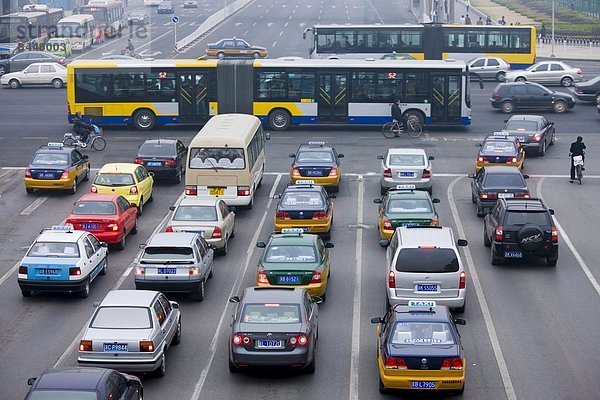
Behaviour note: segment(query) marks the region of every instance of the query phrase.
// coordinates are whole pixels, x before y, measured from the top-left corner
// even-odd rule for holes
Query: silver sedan
[[[427,190],[431,195],[432,191],[432,167],[431,162],[435,158],[427,155],[423,149],[405,149],[389,149],[387,154],[378,156],[381,161],[380,174],[380,182],[381,194],[383,195],[391,188],[395,188],[399,185],[406,186],[407,189]]]
[[[504,81],[505,75],[510,69],[510,65],[500,57],[477,57],[467,62],[469,70],[478,74],[483,79],[494,79],[498,81]]]
[[[580,82],[582,79],[582,70],[571,66],[563,62],[555,61],[539,62],[523,70],[515,70],[507,72],[505,76],[505,82],[511,82],[530,81],[545,84],[554,84],[569,87],[575,82]]]
[[[163,293],[154,291],[114,290],[109,292],[96,309],[80,341],[78,361],[79,365],[110,368],[126,372],[153,372],[160,377],[166,374],[166,352],[171,344],[179,345],[181,338],[181,317],[178,303],[168,300]]]

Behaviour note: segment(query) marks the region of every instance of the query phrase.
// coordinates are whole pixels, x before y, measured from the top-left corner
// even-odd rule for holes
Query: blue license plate
[[[60,269],[45,268],[41,268],[39,269],[38,270],[38,274],[41,275],[45,275],[58,276],[60,273]]]
[[[417,292],[435,292],[439,291],[438,286],[439,285],[429,284],[418,284],[417,287]]]
[[[411,177],[411,178],[415,176],[415,173],[413,172],[400,172],[399,176],[402,177]]]
[[[431,381],[411,381],[411,388],[416,389],[435,389],[435,382]]]
[[[277,348],[282,348],[284,343],[280,340],[258,340],[256,343],[256,347],[259,348],[265,348],[267,349],[272,348],[270,349]]]
[[[42,179],[54,179],[54,174],[52,173],[40,173],[39,176]]]
[[[84,230],[96,230],[100,227],[99,226],[98,224],[94,224],[84,223],[82,226]]]
[[[316,177],[322,176],[322,175],[321,171],[317,170],[307,170],[307,176]]]
[[[162,162],[158,162],[148,161],[147,164],[147,166],[155,167],[159,167],[162,166]]]
[[[521,258],[523,257],[522,252],[508,251],[509,252],[505,252],[505,258]]]
[[[305,232],[309,232],[309,228],[307,227],[294,227],[294,229],[302,229],[304,233]]]
[[[128,350],[128,344],[126,343],[104,343],[104,351],[107,352],[127,352]]]
[[[401,225],[405,227],[410,227],[419,226],[419,224],[417,223],[405,223]]]
[[[177,270],[176,268],[158,268],[158,274],[176,274]]]
[[[279,276],[278,279],[278,283],[283,284],[299,284],[300,282],[300,277],[298,276]]]

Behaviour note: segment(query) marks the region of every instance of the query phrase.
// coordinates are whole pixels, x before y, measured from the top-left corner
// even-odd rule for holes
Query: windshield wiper
[[[211,160],[207,158],[206,161],[208,161],[215,171],[216,172],[218,173],[218,169],[212,161],[209,161]]]

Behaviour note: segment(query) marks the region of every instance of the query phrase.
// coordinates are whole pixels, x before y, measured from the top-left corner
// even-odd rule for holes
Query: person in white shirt
[[[463,15],[461,15],[460,20],[460,24],[464,25],[465,23],[465,16]]]

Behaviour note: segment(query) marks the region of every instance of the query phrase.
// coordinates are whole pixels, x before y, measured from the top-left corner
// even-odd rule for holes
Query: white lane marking
[[[19,215],[25,216],[29,215],[45,202],[49,198],[47,197],[41,197],[37,199],[22,211],[21,211]]]
[[[277,41],[274,41],[271,47],[275,47],[277,43]]]
[[[560,239],[562,239],[569,248],[579,264],[580,268],[581,268],[594,289],[600,297],[600,285],[596,279],[578,251],[573,244],[566,232],[561,225],[555,216],[553,216],[554,222],[560,234]],[[541,178],[538,182],[536,186],[536,193],[539,198],[543,198],[541,189],[543,184],[544,178]]]
[[[21,261],[20,259],[16,264],[7,271],[0,279],[0,286],[17,270],[20,265]]]
[[[242,35],[242,36],[246,36],[247,35],[249,31],[247,29]]]
[[[273,200],[273,197],[283,174],[279,174],[275,180],[270,192],[268,202],[260,222],[256,229],[255,235],[250,242],[246,253],[247,255],[245,264],[242,270],[238,274],[229,294],[228,298],[234,296],[240,289],[244,277],[249,266],[252,254],[256,246],[255,246],[264,224]],[[208,364],[203,368],[198,381],[195,386],[191,399],[196,400],[200,399],[201,393],[214,358],[216,354],[218,343],[220,339],[219,336],[226,318],[229,318],[229,313],[227,313],[228,302],[226,302],[221,314],[221,316],[209,348]]]
[[[25,136],[20,139],[25,140],[46,140],[50,138],[46,136],[45,136]]]
[[[171,22],[166,22],[168,23],[164,23],[163,26],[168,26],[172,24]]]
[[[493,350],[508,400],[517,400],[515,391],[499,341],[488,305],[487,301],[485,297],[471,253],[468,247],[463,248],[468,268],[480,306]],[[449,185],[447,191],[447,195],[459,238],[466,238],[466,236],[456,206],[453,194],[453,189],[456,183],[462,178],[457,176]]]
[[[361,305],[362,289],[362,259],[363,233],[364,229],[358,228],[356,235],[356,251],[355,256],[356,260],[354,297],[353,310],[352,333],[352,339],[350,373],[350,379],[349,400],[358,400],[360,348]],[[359,175],[358,178],[357,223],[358,225],[362,224],[363,220],[364,190],[364,181],[363,176]]]
[[[281,37],[283,35],[284,31],[280,31],[279,36]]]

